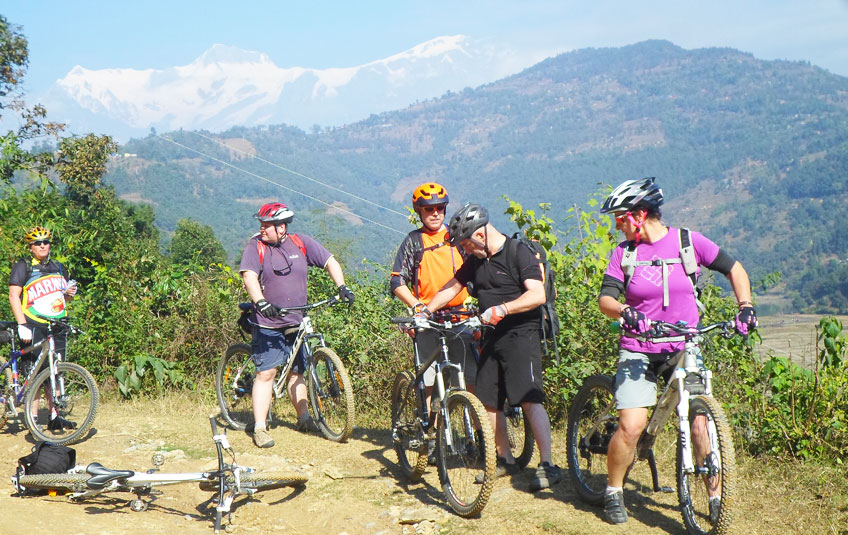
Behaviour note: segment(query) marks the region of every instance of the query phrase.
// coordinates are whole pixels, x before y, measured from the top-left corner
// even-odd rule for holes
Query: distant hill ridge
[[[620,48],[585,49],[559,55],[502,80],[377,115],[347,126],[308,133],[286,125],[231,129],[213,136],[244,139],[261,158],[402,212],[412,188],[422,180],[438,180],[449,189],[454,208],[465,200],[481,201],[500,213],[504,193],[527,207],[550,201],[554,218],[560,220],[569,205],[583,202],[600,187],[634,177],[657,176],[668,198],[664,219],[700,229],[742,261],[757,281],[777,269],[785,275],[772,308],[815,311],[848,310],[848,239],[842,229],[848,210],[848,79],[803,62],[764,61],[730,48],[685,50],[666,41],[648,41]],[[156,203],[157,219],[165,229],[173,229],[177,218],[190,217],[211,225],[233,256],[253,228],[249,205],[238,199],[282,198],[296,207],[298,228],[344,241],[351,259],[365,256],[383,263],[409,226],[402,217],[350,198],[186,132],[172,132],[173,139],[262,176],[270,176],[290,190],[268,184],[152,136],[127,143],[124,150],[138,157],[116,159],[108,178],[120,194],[135,195]],[[333,225],[323,215],[327,209],[292,190],[330,202],[341,201],[358,215],[398,229],[397,234],[372,225]]]

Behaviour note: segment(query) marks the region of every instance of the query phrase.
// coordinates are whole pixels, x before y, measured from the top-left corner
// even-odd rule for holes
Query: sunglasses
[[[431,213],[434,211],[444,212],[446,208],[446,205],[431,205],[429,206],[424,206],[423,205],[422,210],[427,213]]]
[[[31,245],[39,246],[44,245],[50,245],[50,240],[40,240],[38,241],[33,241]]]
[[[629,214],[630,216],[630,211],[620,215],[616,215],[614,216],[617,223],[622,224],[626,221],[627,221]]]

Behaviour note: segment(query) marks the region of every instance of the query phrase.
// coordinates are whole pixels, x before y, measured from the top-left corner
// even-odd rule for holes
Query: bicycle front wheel
[[[353,392],[347,372],[341,360],[332,349],[325,347],[317,347],[312,356],[312,368],[309,373],[308,394],[315,421],[324,436],[330,440],[338,442],[345,442],[350,436],[353,430],[354,422],[354,403]]]
[[[576,491],[582,500],[589,504],[598,505],[602,504],[607,483],[607,454],[610,441],[618,426],[618,415],[615,406],[613,377],[604,375],[594,375],[586,379],[573,400],[567,424],[567,457],[569,472]]]
[[[12,371],[10,367],[7,367],[0,376],[0,398],[2,398],[2,402],[0,402],[0,429],[4,426],[8,418],[12,413],[14,392],[12,385],[13,384]],[[5,360],[0,357],[0,364],[5,363]]]
[[[86,482],[91,476],[86,473],[51,473],[47,474],[22,475],[19,479],[18,484],[28,490],[60,490],[72,492],[81,492],[86,490]]]
[[[24,405],[25,422],[30,432],[36,440],[52,442],[58,444],[73,444],[84,439],[92,426],[99,406],[99,392],[94,379],[88,371],[75,363],[61,362],[56,365],[55,392],[51,387],[51,376],[49,366],[37,374],[25,396]]]
[[[525,419],[523,415],[523,411],[521,406],[513,407],[509,405],[507,400],[505,405],[504,412],[506,419],[506,430],[510,448],[517,464],[523,469],[528,465],[533,455],[535,442],[529,420]]]
[[[425,471],[428,463],[426,441],[416,416],[416,395],[413,376],[410,372],[404,371],[396,375],[392,391],[392,439],[400,468],[409,480],[413,482],[418,481]]]
[[[257,491],[262,490],[268,490],[285,487],[292,487],[305,485],[309,478],[305,475],[301,473],[293,471],[272,471],[264,472],[259,471],[255,472],[244,472],[240,474],[240,486],[242,490],[252,489]],[[199,486],[201,490],[215,492],[219,490],[217,481],[211,480],[200,482]],[[235,477],[230,473],[227,477],[227,486],[232,489],[235,485]]]
[[[438,455],[440,480],[449,505],[460,516],[467,517],[478,515],[484,508],[492,491],[495,479],[496,459],[494,436],[484,407],[476,397],[465,391],[452,391],[447,397],[445,409],[439,422],[439,432]]]
[[[689,399],[689,421],[695,469],[694,474],[684,470],[681,445],[678,440],[677,457],[677,481],[679,501],[684,522],[689,534],[696,535],[729,533],[736,494],[736,480],[735,455],[729,423],[718,401],[711,397],[697,396]]]
[[[236,344],[230,346],[221,360],[216,375],[216,393],[222,417],[233,430],[243,430],[254,421],[253,413],[252,392],[256,370],[251,354],[251,347],[246,344]]]

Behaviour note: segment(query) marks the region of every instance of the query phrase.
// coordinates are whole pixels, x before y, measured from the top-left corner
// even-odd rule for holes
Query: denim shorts
[[[658,378],[656,372],[657,365],[664,362],[674,356],[677,352],[651,353],[643,353],[620,349],[619,358],[615,379],[615,390],[616,408],[621,409],[651,407],[655,405],[657,401],[658,389],[657,384]],[[700,351],[697,349],[696,360],[699,366],[703,366]],[[673,370],[669,369],[666,373],[670,375]],[[663,375],[667,381],[670,377]]]
[[[251,343],[252,357],[258,372],[268,370],[286,364],[291,353],[296,334],[286,336],[282,331],[255,326]],[[306,369],[306,355],[305,344],[303,344],[293,364],[292,369],[294,373],[303,374]]]

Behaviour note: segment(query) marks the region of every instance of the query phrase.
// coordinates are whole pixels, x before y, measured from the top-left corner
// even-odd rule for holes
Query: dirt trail
[[[631,520],[625,527],[606,525],[597,510],[578,501],[567,479],[552,489],[534,494],[527,491],[533,471],[529,469],[512,479],[499,480],[481,519],[462,519],[452,514],[444,502],[435,469],[428,471],[423,483],[408,486],[398,473],[387,429],[359,427],[348,444],[335,444],[317,436],[298,433],[287,423],[270,430],[278,445],[268,450],[255,449],[246,433],[230,431],[229,436],[240,464],[263,469],[302,468],[312,476],[305,489],[277,489],[235,502],[232,533],[404,534],[437,533],[523,534],[528,533],[620,533],[637,534],[684,533],[674,494],[639,493],[631,484],[626,493]],[[92,535],[99,534],[146,535],[163,533],[212,534],[212,515],[198,508],[210,495],[189,484],[166,488],[146,512],[132,512],[126,503],[132,495],[105,495],[83,503],[69,503],[64,497],[16,497],[7,476],[14,473],[16,459],[30,451],[31,439],[24,429],[14,434],[9,426],[0,431],[0,451],[6,452],[1,465],[5,489],[0,491],[0,509],[3,513],[2,533],[20,532]],[[149,469],[151,453],[160,447],[170,451],[162,471],[193,471],[207,469],[216,463],[206,415],[218,412],[211,400],[201,402],[198,395],[173,395],[162,400],[104,404],[95,422],[96,432],[76,447],[79,464],[98,461],[111,468]],[[746,481],[754,477],[744,466],[741,470],[740,507],[734,532],[751,534],[809,532],[803,521],[787,517],[774,503],[785,489],[776,487],[752,490]],[[555,437],[555,462],[565,465],[562,435]],[[648,471],[634,470],[635,480],[648,481]],[[661,476],[665,485],[674,485],[670,472]],[[771,513],[762,515],[763,499]]]

